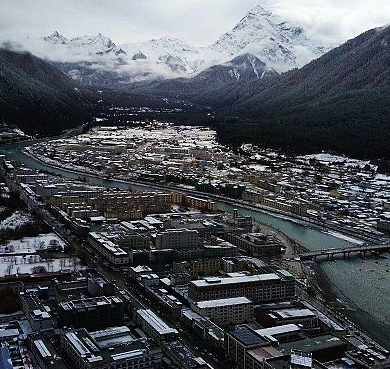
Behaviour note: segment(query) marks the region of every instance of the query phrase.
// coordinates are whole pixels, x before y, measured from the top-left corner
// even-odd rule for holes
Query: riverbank
[[[302,262],[297,259],[297,252],[306,251],[306,248],[280,231],[260,222],[254,222],[254,229],[263,233],[273,235],[279,239],[287,250],[284,254],[262,259],[272,265],[288,270],[295,278],[303,283],[306,287],[307,292],[321,301],[332,312],[334,317],[343,317],[347,324],[347,328],[353,332],[363,343],[371,344],[372,339],[388,349],[390,349],[390,332],[386,322],[381,323],[366,311],[360,308],[347,296],[342,291],[330,278],[325,270],[324,266],[336,263],[332,261],[322,263],[310,262]]]
[[[296,257],[298,253],[307,250],[301,245],[283,233],[274,228],[260,222],[254,221],[254,230],[269,235],[273,235],[281,242],[285,249],[284,253],[280,255],[273,255],[269,257],[261,257],[264,261],[272,265],[288,271],[297,279],[306,284],[307,277],[306,273],[302,267],[301,262]]]
[[[348,291],[351,293],[344,293],[340,287],[335,284],[335,279],[329,271],[328,267],[338,263],[331,260],[321,264],[309,261],[302,264],[309,281],[309,285],[316,289],[321,296],[325,304],[333,310],[347,319],[349,329],[353,331],[358,330],[356,334],[363,343],[369,343],[372,339],[390,350],[390,346],[389,313],[379,317],[377,313],[374,316],[368,312],[372,306],[368,305],[363,309],[359,303],[360,307],[351,298],[354,294],[359,295],[360,291],[355,289]],[[367,262],[367,260],[361,261],[356,259],[355,262]],[[377,299],[381,299],[381,296],[376,296]],[[341,270],[340,276],[343,276]],[[376,302],[372,301],[373,305]]]

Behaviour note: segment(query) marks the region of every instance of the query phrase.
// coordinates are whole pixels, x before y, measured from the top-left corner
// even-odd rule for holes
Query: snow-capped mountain
[[[301,67],[331,49],[330,45],[324,45],[318,40],[310,39],[303,28],[281,19],[277,16],[257,5],[248,12],[233,29],[220,37],[215,43],[207,48],[220,55],[221,59],[227,58],[228,59],[246,53],[252,53],[265,63],[269,67],[280,73],[294,68]]]
[[[167,37],[136,43],[129,43],[117,46],[109,38],[102,35],[77,37],[69,40],[57,32],[43,39],[57,50],[63,49],[60,62],[54,59],[54,51],[52,60],[58,62],[58,66],[66,73],[85,82],[93,84],[99,83],[106,71],[110,76],[105,79],[105,86],[112,78],[112,73],[116,74],[115,82],[130,83],[135,81],[182,77],[191,77],[214,65],[227,63],[240,55],[251,54],[258,58],[265,64],[264,70],[281,73],[294,68],[301,67],[331,49],[331,45],[325,45],[321,42],[309,37],[303,28],[283,20],[260,6],[255,6],[245,15],[233,29],[223,35],[212,45],[205,47],[196,47],[176,38]]]
[[[301,27],[282,20],[277,16],[257,5],[248,12],[231,31],[226,33],[210,46],[198,48],[178,39],[165,37],[141,43],[130,43],[119,46],[129,55],[136,55],[140,53],[158,64],[163,63],[168,64],[175,71],[190,75],[195,74],[213,65],[227,62],[240,55],[249,53],[254,55],[264,62],[270,70],[272,69],[280,73],[294,68],[301,67],[313,59],[318,57],[333,47],[325,45],[318,40],[311,39]]]
[[[70,39],[70,40],[62,35],[55,31],[52,35],[44,37],[44,41],[51,43],[60,47],[64,47],[69,52],[77,54],[83,54],[88,55],[95,54],[99,55],[110,54],[117,56],[125,53],[122,49],[117,47],[113,41],[108,37],[105,36],[100,33],[94,36],[89,36],[87,35]]]
[[[201,50],[179,39],[170,37],[164,37],[157,39],[153,39],[145,42],[124,44],[119,46],[134,60],[140,59],[141,54],[143,59],[148,59],[150,62],[158,64],[165,64],[174,72],[176,72],[181,75],[190,75],[201,70],[205,62]]]
[[[44,37],[44,40],[48,42],[50,42],[54,44],[59,44],[66,45],[70,43],[70,42],[67,38],[62,35],[57,32],[59,31],[55,31],[52,35]]]

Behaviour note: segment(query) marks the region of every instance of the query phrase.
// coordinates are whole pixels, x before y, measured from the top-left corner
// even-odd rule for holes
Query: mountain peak
[[[55,31],[49,36],[44,37],[45,42],[46,41],[49,41],[53,43],[67,44],[69,40],[62,35],[57,31]]]
[[[233,29],[234,30],[244,29],[249,27],[250,28],[254,27],[260,29],[269,27],[275,24],[282,23],[282,20],[276,16],[270,11],[266,9],[259,5],[256,5],[248,11],[246,15],[241,19]]]
[[[280,73],[295,68],[301,67],[313,59],[322,55],[328,48],[317,41],[308,37],[304,29],[298,25],[285,21],[260,5],[256,5],[240,20],[232,30],[224,34],[212,45],[209,48],[219,53],[225,53],[228,57],[233,58],[238,55],[246,53],[251,53],[267,64],[271,68]]]
[[[268,17],[272,16],[272,12],[271,12],[260,5],[258,4],[254,6],[247,12],[247,13],[245,17],[252,15],[260,16],[264,17]]]
[[[45,37],[44,36],[44,40],[53,44],[58,45],[64,45],[67,49],[67,51],[77,55],[81,55],[85,53],[85,55],[89,55],[93,54],[102,55],[109,54],[117,56],[121,54],[126,54],[122,49],[118,48],[115,44],[110,38],[105,36],[101,33],[94,35],[86,35],[72,38],[71,40],[68,40],[57,31],[54,31],[52,35]]]
[[[79,37],[74,38],[70,41],[76,46],[77,46],[81,47],[94,45],[99,47],[108,49],[116,46],[110,38],[105,36],[100,33],[99,33],[95,36],[90,35],[86,35]],[[104,50],[100,50],[98,51],[102,51]]]

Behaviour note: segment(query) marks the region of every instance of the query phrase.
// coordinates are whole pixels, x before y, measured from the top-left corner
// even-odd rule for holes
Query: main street
[[[178,328],[178,339],[187,349],[193,353],[195,357],[201,357],[211,366],[216,369],[223,369],[223,365],[217,358],[204,348],[201,347],[202,344],[201,339],[197,340],[180,327],[180,320],[174,319],[173,315],[165,314],[159,309],[157,305],[137,292],[129,283],[129,280],[123,272],[114,272],[109,268],[98,262],[97,264],[97,269],[108,281],[115,281],[117,290],[124,290],[132,296],[130,297],[145,309],[151,309],[158,315],[162,316],[164,320],[174,327]],[[91,253],[91,261],[94,257]],[[197,344],[193,344],[196,340]]]

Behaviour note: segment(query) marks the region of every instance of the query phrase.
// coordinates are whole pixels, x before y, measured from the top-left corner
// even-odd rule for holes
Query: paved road
[[[150,309],[159,315],[161,315],[171,326],[179,327],[179,320],[175,320],[172,316],[168,316],[163,314],[157,305],[141,296],[126,285],[122,272],[115,272],[100,264],[98,264],[97,270],[109,280],[115,280],[118,288],[126,290],[131,296],[135,300],[146,309]],[[190,336],[191,335],[180,329],[179,332],[178,339],[187,349],[193,353],[195,357],[201,357],[210,365],[216,369],[223,369],[223,365],[216,361],[207,350],[201,347],[200,339],[195,345],[195,338]]]

